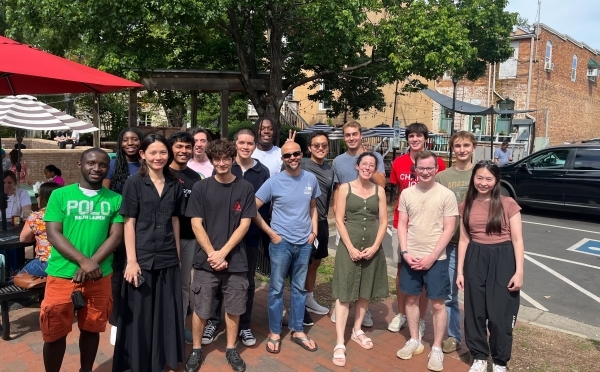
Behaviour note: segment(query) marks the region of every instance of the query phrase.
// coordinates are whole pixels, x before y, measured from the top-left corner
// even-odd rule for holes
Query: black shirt
[[[137,261],[141,269],[147,270],[167,268],[179,264],[179,260],[177,252],[172,223],[172,216],[181,216],[184,212],[184,205],[182,186],[178,179],[166,177],[162,195],[159,196],[158,192],[149,176],[142,177],[139,173],[131,176],[126,180],[123,190],[123,202],[119,213],[126,217],[136,218],[135,235]]]
[[[213,176],[197,182],[193,187],[185,216],[202,218],[202,224],[214,249],[219,250],[225,245],[239,225],[242,218],[251,218],[257,216],[255,194],[252,185],[248,182],[237,177],[232,183],[224,184],[217,181]],[[225,257],[229,267],[219,272],[247,272],[248,268],[245,243],[243,238],[238,245]],[[207,254],[203,249],[199,249],[196,254],[193,265],[195,269],[213,270],[207,260]]]
[[[184,201],[184,211],[186,209],[191,192],[194,184],[200,180],[200,176],[197,172],[190,168],[187,167],[183,170],[179,170],[171,169],[174,176],[178,178],[181,184],[183,189]],[[192,229],[191,224],[191,218],[182,215],[179,217],[180,225],[180,238],[189,240],[196,239]]]
[[[331,195],[333,188],[333,168],[326,161],[322,166],[309,158],[303,158],[300,167],[305,170],[315,175],[318,181],[321,193],[316,202],[319,220],[327,220],[328,216]]]

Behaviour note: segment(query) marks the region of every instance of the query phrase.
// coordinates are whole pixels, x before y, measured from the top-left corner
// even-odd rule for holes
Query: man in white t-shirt
[[[279,126],[272,120],[268,118],[259,118],[254,125],[254,129],[257,139],[257,145],[252,155],[253,158],[258,160],[269,169],[270,177],[271,177],[280,172],[283,164],[281,150],[279,147],[274,145],[274,141],[279,137]]]
[[[193,155],[191,159],[188,162],[187,166],[198,173],[201,179],[204,179],[212,176],[214,167],[208,158],[205,152],[205,149],[210,140],[209,133],[205,128],[193,128],[189,131],[194,138]]]

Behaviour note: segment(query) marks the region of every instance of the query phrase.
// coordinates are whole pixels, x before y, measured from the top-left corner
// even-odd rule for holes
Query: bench
[[[1,312],[2,326],[0,327],[2,330],[2,339],[7,340],[10,338],[9,304],[9,301],[19,299],[30,297],[36,295],[44,296],[45,287],[26,290],[11,284],[0,286],[0,300]]]

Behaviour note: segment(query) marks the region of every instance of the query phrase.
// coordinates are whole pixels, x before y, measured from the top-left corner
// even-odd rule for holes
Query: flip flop
[[[364,331],[360,330],[356,331],[353,328],[352,332],[351,339],[360,345],[365,349],[371,349],[373,348],[373,344],[372,340],[365,335]],[[366,336],[361,341],[360,336]],[[370,346],[369,344],[370,341]]]
[[[345,353],[346,349],[344,345],[343,344],[339,344],[334,347],[334,351],[332,361],[334,365],[342,367],[345,366],[346,362],[346,357]],[[337,349],[338,350],[344,350],[343,354],[336,354]]]
[[[307,337],[294,337],[293,333],[291,337],[291,338],[293,342],[299,345],[303,348],[308,351],[313,352],[318,350],[318,347],[315,343],[315,345],[314,349],[312,349],[303,342],[307,341],[311,342],[311,339]]]
[[[267,338],[267,342],[266,347],[267,352],[274,354],[278,354],[281,350],[281,338],[279,339],[275,339]],[[277,349],[273,349],[269,348],[269,342],[273,344],[275,346],[279,345]]]

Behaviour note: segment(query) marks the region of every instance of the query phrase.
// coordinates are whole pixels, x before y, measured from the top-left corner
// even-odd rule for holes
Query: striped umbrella
[[[29,130],[76,130],[80,133],[85,133],[99,130],[90,123],[87,123],[73,117],[59,110],[39,101],[34,97],[27,95],[20,95],[16,96],[8,96],[0,100],[0,125]]]
[[[334,132],[333,131],[337,129],[335,128],[323,123],[318,123],[316,124],[308,127],[297,133],[300,134],[309,134],[318,131],[322,131],[326,133]]]

